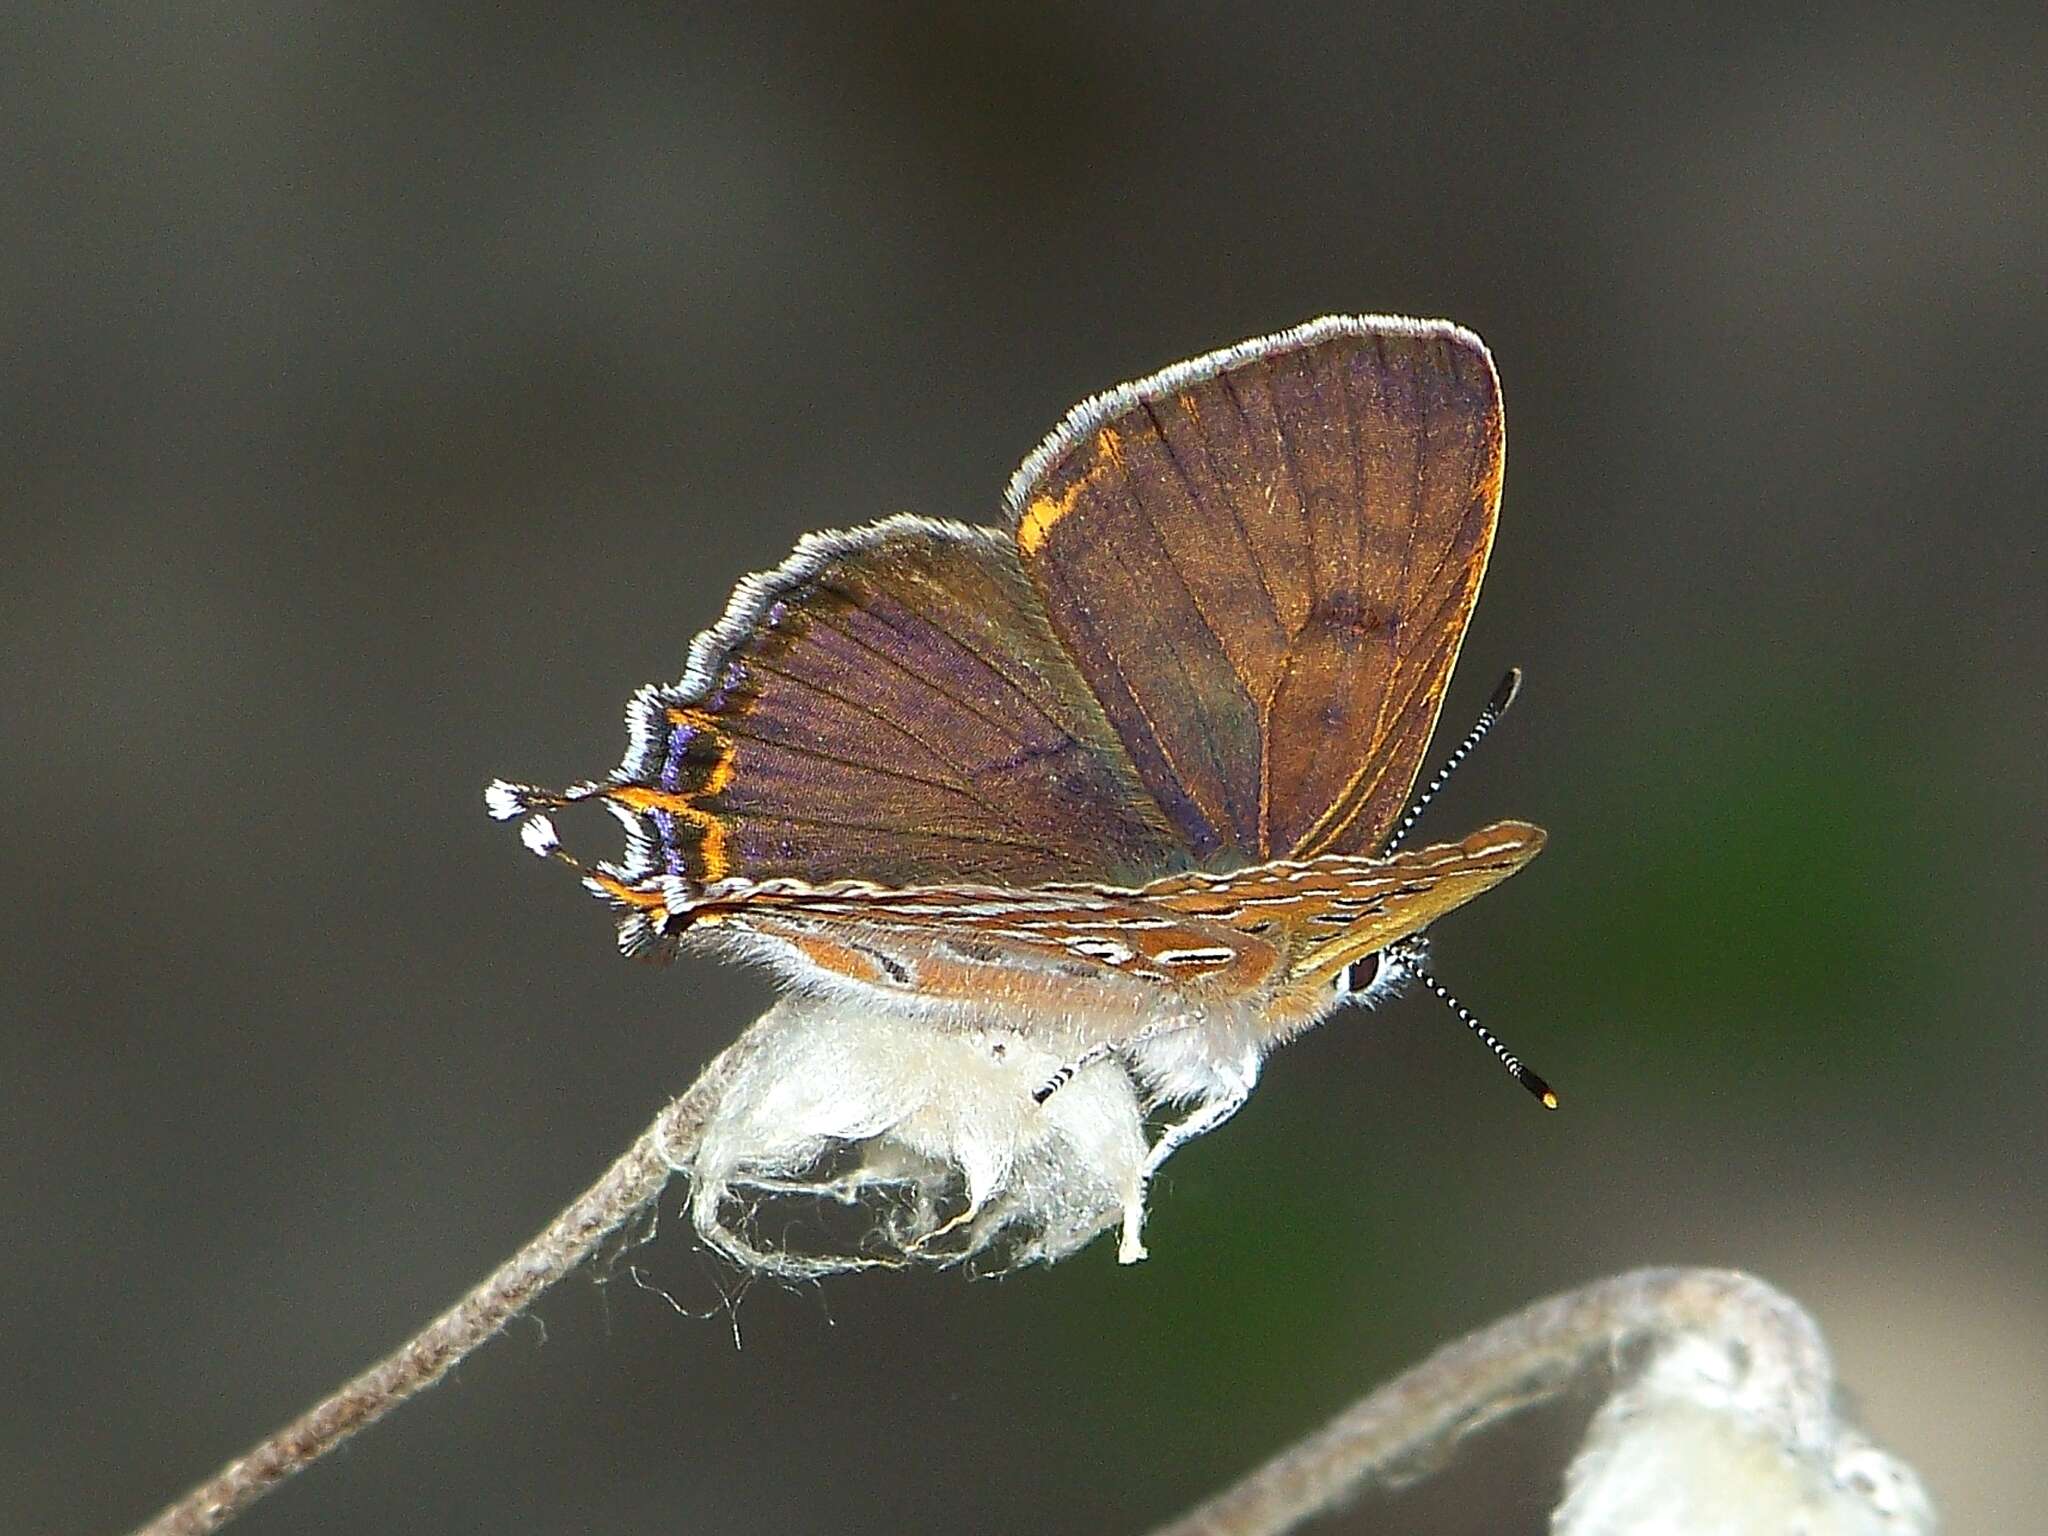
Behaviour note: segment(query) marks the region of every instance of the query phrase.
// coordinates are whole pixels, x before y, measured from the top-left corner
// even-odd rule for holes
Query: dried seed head
[[[1059,1041],[923,1015],[792,995],[780,1000],[737,1041],[700,1134],[677,1160],[692,1184],[691,1215],[703,1239],[746,1268],[786,1276],[809,1276],[874,1265],[967,1263],[991,1270],[1062,1258],[1121,1220],[1127,1258],[1137,1257],[1146,1144],[1139,1098],[1125,1069],[1115,1059],[1097,1059],[1041,1104],[1032,1093],[1068,1060]]]

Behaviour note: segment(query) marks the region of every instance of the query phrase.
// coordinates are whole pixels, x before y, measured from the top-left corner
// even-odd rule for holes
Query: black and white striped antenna
[[[1431,973],[1422,967],[1417,960],[1401,955],[1391,955],[1389,961],[1417,980],[1451,1010],[1495,1056],[1508,1073],[1546,1108],[1554,1110],[1560,1106],[1558,1097],[1545,1080],[1529,1068]]]
[[[1499,720],[1517,696],[1523,678],[1519,668],[1510,668],[1484,707],[1471,729],[1431,779],[1420,796],[1415,799],[1387,839],[1381,850],[1382,858],[1396,851],[1434,797],[1438,794],[1476,746]]]

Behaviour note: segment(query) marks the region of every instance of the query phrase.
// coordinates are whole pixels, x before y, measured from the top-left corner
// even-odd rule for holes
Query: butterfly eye
[[[1336,990],[1340,998],[1350,998],[1369,991],[1378,981],[1383,967],[1383,957],[1378,951],[1345,966],[1336,976]]]

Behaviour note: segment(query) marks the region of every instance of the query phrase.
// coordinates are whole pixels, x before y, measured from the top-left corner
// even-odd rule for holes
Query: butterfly
[[[740,582],[721,620],[694,641],[683,680],[635,695],[624,761],[605,778],[556,790],[496,781],[487,806],[614,907],[627,952],[706,951],[767,964],[791,987],[827,1000],[933,1021],[985,1019],[1061,1041],[1065,1062],[1031,1091],[1041,1105],[1097,1061],[1122,1063],[1154,1104],[1189,1107],[1150,1144],[1141,1174],[1242,1106],[1270,1049],[1343,1007],[1417,976],[1427,926],[1525,866],[1544,846],[1537,826],[1502,820],[1457,841],[1401,848],[1402,820],[1489,562],[1502,486],[1505,435],[1496,370],[1478,337],[1449,323],[1336,315],[1198,357],[1082,402],[1025,461],[1010,483],[1001,528],[906,516],[803,538],[783,565]],[[627,832],[622,859],[585,865],[562,852],[549,813],[582,801],[603,804]],[[1484,1037],[1533,1092],[1555,1097],[1489,1036]],[[1506,708],[1514,673],[1458,755]]]

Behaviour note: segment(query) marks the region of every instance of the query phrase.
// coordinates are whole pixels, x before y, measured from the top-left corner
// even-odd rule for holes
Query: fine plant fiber
[[[879,1265],[968,1263],[984,1272],[1064,1258],[1140,1207],[1146,1145],[1143,1107],[1129,1074],[1111,1057],[1092,1063],[1039,1104],[1032,1094],[1066,1059],[1043,1039],[994,1024],[962,1023],[791,995],[778,1002],[732,1046],[699,1134],[676,1159],[691,1185],[689,1213],[702,1239],[745,1270],[798,1278]]]

